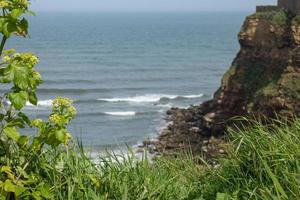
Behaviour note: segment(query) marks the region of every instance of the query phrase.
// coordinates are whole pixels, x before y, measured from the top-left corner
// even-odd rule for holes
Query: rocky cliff
[[[200,105],[184,109],[173,108],[168,113],[169,126],[160,134],[158,141],[150,142],[154,151],[164,154],[169,154],[175,150],[190,149],[194,152],[203,152],[210,156],[224,152],[222,138],[228,120],[235,116],[243,116],[264,115],[270,117],[277,115],[291,116],[295,115],[300,116],[300,16],[292,16],[284,12],[280,11],[278,12],[268,12],[256,13],[246,18],[238,37],[241,48],[229,69],[223,77],[221,86],[215,93],[213,99]]]

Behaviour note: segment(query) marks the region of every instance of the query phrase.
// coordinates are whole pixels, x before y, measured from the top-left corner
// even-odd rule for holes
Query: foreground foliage
[[[99,169],[100,179],[100,183],[98,192],[102,193],[107,199],[210,199],[214,200],[245,199],[298,199],[300,195],[299,182],[300,184],[300,120],[296,119],[291,122],[277,122],[277,125],[263,125],[258,122],[248,122],[247,127],[241,129],[229,130],[229,135],[231,135],[231,146],[227,157],[219,160],[219,165],[214,167],[209,167],[203,160],[202,165],[194,163],[195,157],[188,155],[172,159],[158,159],[155,163],[151,164],[145,159],[139,162],[134,162],[133,157],[127,159],[123,162],[112,156]]]
[[[299,182],[300,184],[300,120],[296,119],[291,122],[280,122],[276,125],[263,125],[258,122],[248,122],[249,124],[241,130],[237,129],[228,131],[231,136],[231,147],[227,157],[219,160],[219,166],[211,167],[199,158],[201,165],[195,162],[196,158],[191,155],[180,156],[176,158],[170,159],[162,158],[151,164],[145,157],[141,160],[136,160],[134,155],[130,155],[126,156],[111,154],[106,157],[99,158],[101,165],[95,165],[86,158],[84,162],[81,159],[76,165],[66,164],[75,171],[82,169],[89,169],[84,176],[78,176],[80,173],[70,176],[65,175],[66,182],[71,185],[67,186],[75,189],[79,187],[78,180],[82,180],[85,177],[90,184],[85,184],[82,190],[74,190],[79,192],[73,193],[72,199],[79,199],[78,194],[85,195],[87,199],[207,199],[217,200],[242,199],[297,199],[300,195]],[[67,190],[56,189],[58,194],[66,194]],[[80,163],[89,163],[87,168],[83,168]]]
[[[37,105],[38,101],[36,93],[37,88],[42,82],[41,76],[34,66],[38,63],[38,57],[31,53],[17,53],[14,49],[4,50],[5,45],[8,39],[13,35],[26,37],[28,33],[28,21],[23,17],[27,14],[34,14],[27,9],[30,4],[29,0],[0,0],[0,7],[2,11],[0,18],[0,32],[2,36],[0,47],[0,76],[1,90],[6,92],[0,96],[0,199],[31,199],[52,198],[51,190],[51,186],[46,176],[37,172],[36,169],[43,169],[43,165],[50,165],[56,163],[51,160],[43,161],[45,152],[49,150],[55,150],[63,144],[67,146],[71,136],[68,132],[67,126],[77,112],[69,99],[63,98],[58,98],[53,101],[53,105],[52,112],[47,122],[39,119],[30,120],[28,116],[20,110],[27,104]],[[27,134],[22,135],[20,130],[27,127],[35,128],[35,132],[34,136],[30,138]]]
[[[117,154],[113,153],[108,153],[99,157],[93,161],[89,158],[80,145],[66,147],[62,146],[50,149],[45,149],[26,169],[2,167],[2,175],[1,180],[8,179],[14,184],[25,184],[27,190],[22,192],[18,190],[11,191],[15,198],[9,197],[16,200],[18,195],[25,199],[31,195],[30,199],[133,199],[204,199],[208,200],[261,199],[298,199],[300,192],[299,186],[300,180],[300,120],[296,119],[291,122],[268,126],[255,122],[249,122],[251,126],[242,130],[230,130],[231,140],[228,157],[218,159],[219,165],[214,167],[209,166],[200,158],[187,154],[168,159],[160,158],[151,163],[145,154],[140,160],[131,152]],[[16,172],[27,180],[10,179]],[[1,189],[10,188],[6,186]]]
[[[269,125],[264,125],[258,122],[248,122],[247,126],[242,129],[230,130],[232,148],[227,158],[219,161],[221,165],[219,169],[210,171],[208,175],[205,175],[204,182],[201,186],[201,193],[207,199],[214,199],[217,193],[223,193],[225,199],[298,199],[300,196],[299,182],[300,184],[300,119],[295,119],[290,122],[288,121],[284,122],[276,121],[277,126],[273,123]]]

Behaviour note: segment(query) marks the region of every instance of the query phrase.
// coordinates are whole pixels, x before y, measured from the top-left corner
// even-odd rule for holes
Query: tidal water
[[[7,48],[13,47],[20,51],[27,51],[36,53],[40,59],[40,63],[37,68],[42,74],[44,82],[38,91],[39,103],[37,107],[27,105],[25,111],[32,117],[46,118],[51,110],[51,100],[58,96],[68,97],[74,100],[79,113],[70,126],[71,133],[76,137],[80,137],[85,145],[92,145],[96,150],[105,147],[114,147],[125,144],[135,145],[147,138],[154,138],[163,124],[166,110],[172,107],[186,107],[193,104],[198,104],[210,98],[215,90],[219,87],[222,75],[230,65],[239,48],[236,36],[245,17],[249,13],[211,12],[204,13],[38,13],[36,17],[30,17],[30,38],[14,39],[8,43]]]

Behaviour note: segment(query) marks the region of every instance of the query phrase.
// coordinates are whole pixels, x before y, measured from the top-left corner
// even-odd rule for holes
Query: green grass
[[[278,122],[278,126],[273,124],[268,126],[257,122],[248,122],[249,126],[244,128],[230,131],[233,147],[229,154],[229,157],[221,161],[221,167],[217,170],[212,170],[210,175],[206,176],[208,184],[204,184],[202,192],[207,199],[214,199],[214,195],[219,192],[227,194],[232,199],[298,199],[300,196],[300,191],[299,187],[300,179],[300,119],[296,119],[291,122]]]
[[[298,15],[294,17],[292,21],[292,25],[296,26],[299,25],[300,21],[300,15]]]
[[[168,159],[159,159],[154,162],[150,162],[145,156],[140,160],[136,159],[133,153],[116,155],[112,153],[100,158],[100,164],[95,164],[88,159],[81,151],[77,152],[73,150],[67,153],[59,154],[52,152],[46,154],[45,159],[54,161],[58,167],[54,167],[48,166],[48,168],[38,173],[46,175],[45,179],[49,181],[49,185],[52,185],[53,197],[55,199],[147,199],[194,199],[197,195],[197,186],[199,179],[203,173],[203,166],[196,165],[191,156],[186,155],[180,158],[170,160]]]
[[[268,20],[274,25],[279,26],[287,26],[288,16],[288,14],[286,12],[282,11],[270,11],[268,12],[258,12],[250,16],[250,18],[258,18]]]
[[[229,130],[230,146],[228,156],[224,158],[219,158],[219,167],[210,167],[204,161],[189,154],[185,154],[174,158],[159,158],[154,162],[150,162],[146,155],[141,160],[137,160],[133,153],[117,155],[112,153],[100,158],[100,164],[96,164],[88,159],[81,146],[72,148],[66,151],[62,148],[45,152],[28,169],[28,176],[32,175],[41,180],[42,185],[32,185],[32,192],[37,199],[104,199],[136,200],[157,199],[165,200],[182,199],[206,199],[210,200],[243,199],[298,199],[300,195],[300,119],[295,119],[290,122],[280,122],[276,125],[262,125],[261,123],[248,121],[248,125],[240,129]]]

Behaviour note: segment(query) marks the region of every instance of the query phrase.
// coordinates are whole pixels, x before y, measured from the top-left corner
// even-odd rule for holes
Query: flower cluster
[[[18,63],[19,64],[24,64],[28,65],[32,68],[34,66],[39,63],[39,61],[38,57],[31,53],[16,53],[12,55],[12,57],[13,61]]]
[[[76,113],[76,108],[72,105],[72,101],[68,98],[58,97],[53,102],[52,113],[49,117],[49,121],[43,121],[40,119],[33,120],[31,123],[33,126],[38,128],[40,132],[40,136],[38,136],[36,141],[42,141],[49,145],[55,147],[61,144],[68,145],[68,143],[72,137],[67,128],[67,126],[71,120],[75,117]],[[40,148],[39,143],[41,142],[36,142],[35,145],[35,149],[39,149]]]
[[[43,120],[39,119],[36,119],[32,121],[32,125],[36,127],[41,127],[43,124]]]
[[[54,123],[57,124],[65,125],[69,123],[75,116],[77,114],[77,110],[76,109],[73,105],[72,103],[73,103],[70,99],[61,97],[57,97],[53,102],[53,106],[52,108],[53,114],[49,116],[49,121]]]
[[[52,105],[53,103],[53,111],[55,112],[60,111],[58,112],[62,112],[62,114],[71,114],[69,115],[73,116],[77,114],[76,108],[73,106],[73,102],[70,99],[61,97],[57,97],[53,102]]]
[[[13,8],[19,7],[17,8],[22,8],[26,9],[29,5],[30,4],[29,0],[0,0],[0,8],[4,8],[8,9]]]

